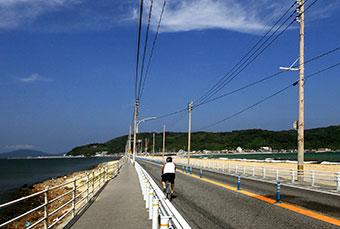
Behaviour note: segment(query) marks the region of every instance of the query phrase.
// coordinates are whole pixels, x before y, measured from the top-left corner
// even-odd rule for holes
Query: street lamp
[[[156,119],[158,117],[149,117],[142,119],[136,122],[136,128],[134,140],[133,158],[133,162],[135,161],[136,155],[136,148],[137,136],[139,124],[143,123],[144,122]]]
[[[137,126],[136,131],[138,134],[138,130],[139,124],[140,124],[144,122],[156,119],[158,117],[149,117],[142,119],[137,122]]]

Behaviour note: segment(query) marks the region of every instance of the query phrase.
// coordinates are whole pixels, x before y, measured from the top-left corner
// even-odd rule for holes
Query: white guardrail
[[[339,194],[340,188],[340,172],[334,172],[316,171],[306,170],[303,172],[302,179],[298,181],[298,171],[294,169],[286,169],[270,167],[244,166],[240,165],[230,164],[227,162],[220,162],[205,160],[191,160],[190,167],[186,167],[188,165],[181,160],[187,160],[185,159],[176,158],[175,161],[178,169],[184,170],[188,169],[189,170],[193,168],[197,169],[210,170],[216,172],[237,176],[241,176],[247,178],[252,178],[265,181],[270,181],[274,182],[279,181],[283,182],[283,184],[289,184],[293,186],[300,187],[309,187],[313,189],[313,190],[328,191],[335,194]],[[140,157],[140,158],[157,162],[162,164],[162,160],[146,157]]]
[[[17,210],[12,210],[12,212],[25,207],[34,205],[35,207],[24,212],[20,212],[18,215],[3,222],[0,221],[0,228],[24,228],[28,229],[33,228],[42,228],[46,229],[55,227],[61,223],[66,223],[72,220],[79,212],[85,208],[88,204],[108,181],[116,176],[123,163],[125,162],[126,158],[123,158],[112,164],[107,163],[103,164],[98,168],[85,173],[81,176],[56,186],[46,188],[46,189],[0,205],[0,211],[5,210],[8,208],[12,207]]]
[[[152,220],[152,229],[166,229],[170,228],[183,229],[188,229],[192,228],[189,225],[169,200],[167,199],[162,191],[148,173],[135,161],[135,166],[139,179],[144,199],[146,203],[146,207],[149,211],[149,219]]]

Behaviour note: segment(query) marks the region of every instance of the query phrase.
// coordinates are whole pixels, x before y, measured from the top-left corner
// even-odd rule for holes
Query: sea
[[[264,160],[269,160],[292,161],[297,161],[297,152],[293,153],[265,153],[261,152],[263,153],[245,153],[223,154],[218,154],[206,155],[194,156],[192,157],[205,158],[220,158],[237,159],[241,159]],[[335,151],[337,152],[317,152],[319,153],[311,152],[306,152],[304,155],[304,160],[309,162],[320,163],[340,163],[340,151]]]
[[[116,157],[105,157],[73,158],[43,158],[21,159],[0,159],[0,204],[10,200],[14,192],[25,185],[30,185],[49,179],[66,175],[73,172],[89,169],[101,163],[119,159]]]

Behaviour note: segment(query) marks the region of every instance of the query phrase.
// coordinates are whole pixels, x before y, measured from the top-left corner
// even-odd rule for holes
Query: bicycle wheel
[[[167,181],[166,186],[166,198],[169,199],[171,198],[171,191],[170,186],[170,182]]]

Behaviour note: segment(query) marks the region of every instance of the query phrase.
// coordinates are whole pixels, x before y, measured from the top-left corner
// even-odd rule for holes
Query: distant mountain
[[[0,158],[21,158],[30,157],[47,156],[51,156],[50,154],[43,152],[35,150],[21,149],[13,151],[10,152],[0,154]]]
[[[248,130],[240,130],[228,132],[196,132],[192,133],[192,150],[212,150],[235,149],[239,146],[245,149],[253,149],[257,150],[263,146],[269,146],[275,149],[297,149],[297,131],[293,130],[275,131],[256,129],[250,129]],[[332,126],[305,130],[305,148],[307,149],[330,148],[334,150],[340,150],[340,125],[336,126]],[[127,135],[115,138],[104,143],[95,143],[76,147],[66,154],[71,155],[82,155],[91,156],[97,154],[95,153],[105,151],[111,154],[119,153],[124,151],[128,137]],[[187,133],[171,132],[166,132],[166,149],[170,151],[177,151],[181,149],[186,150],[187,146]],[[155,150],[159,152],[162,148],[162,133],[156,133],[155,142]],[[152,149],[152,137],[153,133],[142,133],[137,135],[139,139],[149,138],[148,150]]]

